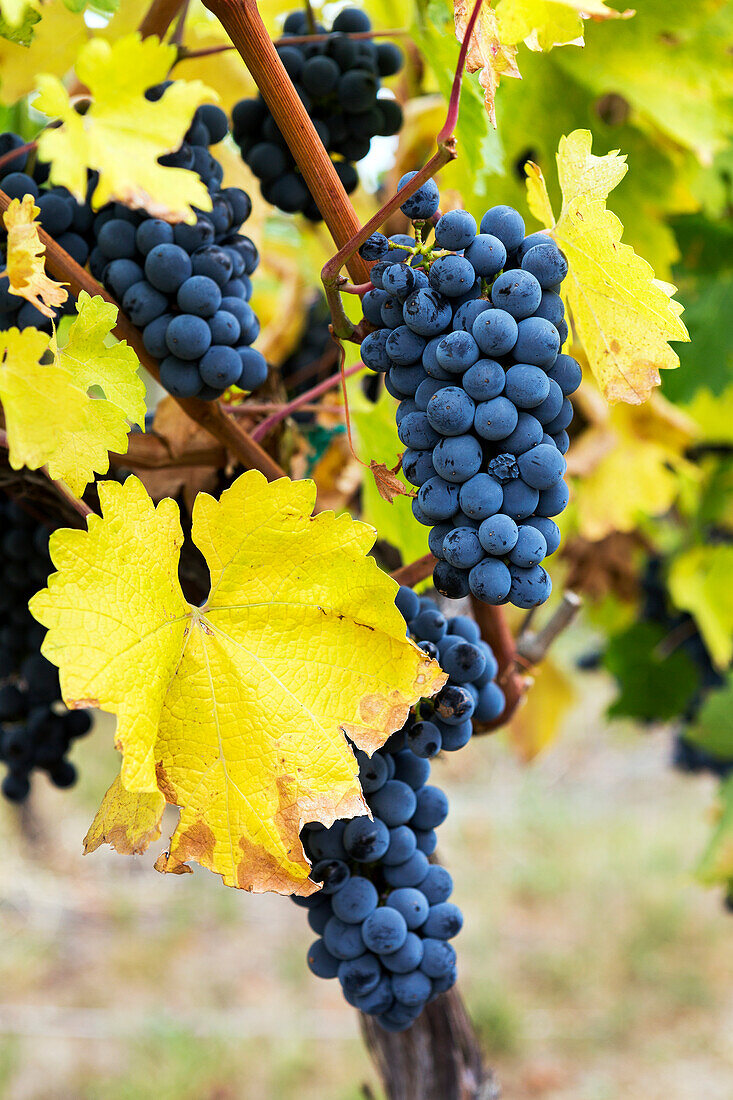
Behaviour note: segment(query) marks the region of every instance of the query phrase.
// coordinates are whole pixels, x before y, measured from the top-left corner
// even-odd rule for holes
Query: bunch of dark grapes
[[[278,54],[314,124],[323,145],[334,158],[334,167],[346,191],[350,194],[358,184],[358,176],[353,164],[368,155],[373,136],[397,134],[402,124],[402,111],[395,99],[379,97],[380,78],[393,76],[403,65],[403,54],[393,43],[348,37],[353,34],[371,31],[371,22],[363,11],[348,7],[338,14],[329,33],[319,22],[310,28],[305,12],[292,12],[284,22],[284,37],[328,34],[327,41],[278,45]],[[267,202],[289,213],[301,212],[315,222],[322,217],[262,96],[240,100],[232,110],[233,135],[249,168],[260,181],[262,194]]]
[[[35,158],[31,168],[28,151],[19,154],[0,169],[0,187],[10,198],[22,200],[27,194],[32,195],[40,211],[38,219],[41,225],[74,260],[82,266],[87,263],[93,238],[92,232],[93,214],[88,203],[80,204],[65,187],[48,186],[49,167]],[[0,331],[15,327],[22,329],[32,327],[51,332],[52,320],[21,296],[10,294],[8,277],[0,277]],[[0,135],[0,156],[4,156],[25,143],[16,133],[7,132]],[[74,298],[70,295],[62,306],[55,310],[55,323],[64,313],[74,313]],[[0,270],[6,267],[4,242],[0,247]]]
[[[364,317],[377,328],[361,344],[362,361],[373,370],[385,373],[385,386],[398,401],[398,434],[406,449],[401,466],[409,482],[419,489],[412,508],[417,521],[431,527],[428,547],[439,560],[433,577],[437,590],[451,599],[471,594],[486,603],[532,608],[548,599],[552,583],[541,562],[558,549],[561,534],[553,518],[568,504],[565,455],[573,409],[569,398],[581,382],[580,364],[559,350],[569,334],[558,289],[567,271],[566,259],[553,241],[541,232],[526,236],[522,216],[509,206],[496,206],[485,213],[478,228],[471,213],[456,209],[436,219],[440,195],[434,181],[427,182],[401,208],[413,222],[415,236],[374,234],[361,248],[364,258],[377,261],[370,272],[373,287],[363,298]],[[400,180],[400,187],[415,174],[410,172]]]
[[[180,150],[161,158],[161,164],[195,171],[211,192],[213,208],[210,212],[197,211],[197,223],[175,225],[118,204],[106,206],[95,217],[93,227],[95,242],[89,261],[91,273],[112,292],[133,324],[142,330],[146,350],[160,362],[161,384],[176,397],[214,400],[232,385],[253,391],[267,379],[267,362],[251,345],[259,333],[259,322],[249,303],[252,290],[250,278],[260,259],[252,239],[237,232],[252,211],[249,196],[237,187],[221,188],[223,170],[207,147],[222,140],[229,128],[225,113],[213,104],[199,107]],[[167,84],[148,90],[148,98],[160,98]]]
[[[471,715],[490,721],[503,712],[504,698],[494,679],[498,668],[490,647],[482,641],[474,621],[461,616],[446,620],[432,600],[418,598],[410,588],[400,588],[397,603],[417,644],[439,660],[451,679],[434,700],[421,702],[403,728],[370,758],[358,751],[360,782],[372,815],[334,823],[329,829],[313,823],[303,830],[303,845],[312,864],[311,878],[323,884],[320,893],[294,901],[307,909],[309,925],[319,936],[308,952],[308,966],[319,978],[338,978],[347,1002],[376,1018],[387,1031],[402,1031],[412,1024],[428,1002],[452,987],[456,980],[456,953],[449,941],[460,931],[464,917],[450,900],[452,878],[444,868],[428,861],[437,846],[436,828],[448,817],[448,800],[442,789],[429,784],[431,768],[428,759],[442,749],[455,750],[465,745],[472,733]]]
[[[28,609],[28,600],[45,582],[52,568],[48,552],[49,531],[13,502],[0,496],[0,563],[2,567],[3,584],[0,590],[0,760],[8,767],[0,789],[9,801],[21,802],[30,790],[30,776],[34,769],[45,769],[54,784],[65,789],[76,781],[76,768],[65,758],[72,742],[89,731],[91,724],[89,711],[68,711],[61,701],[58,670],[40,654],[40,646],[46,630],[33,619]]]

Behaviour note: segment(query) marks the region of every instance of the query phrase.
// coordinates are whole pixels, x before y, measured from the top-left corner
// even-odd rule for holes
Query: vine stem
[[[8,151],[0,157],[0,169],[3,169],[7,164],[12,163],[15,159],[24,154],[32,151],[37,148],[37,141],[35,140]]]
[[[335,334],[342,338],[351,338],[355,328],[345,315],[339,292],[339,281],[341,269],[351,263],[359,248],[373,232],[377,231],[400,206],[443,167],[457,156],[455,130],[459,113],[462,78],[468,49],[483,1],[476,0],[460,49],[444,124],[436,138],[437,150],[427,164],[388,200],[372,218],[352,236],[324,266],[321,275],[327,300],[331,310]]]
[[[343,372],[339,371],[329,377],[290,401],[284,404],[259,424],[253,430],[251,434],[252,439],[259,441],[273,429],[276,425],[303,406],[313,402],[317,397],[342,384],[342,378],[348,378],[367,368],[363,363],[359,362]],[[240,407],[246,409],[246,404]]]
[[[359,230],[359,221],[333,165],[296,90],[285,69],[261,18],[255,0],[205,0],[206,7],[219,19],[249,70],[296,162],[337,247],[342,248]],[[368,268],[360,256],[351,256],[348,267],[353,283],[358,284],[368,281]]]
[[[162,40],[181,9],[185,0],[153,0],[141,22],[138,29],[143,38],[155,35]]]
[[[194,399],[174,399],[190,419],[194,420],[208,431],[246,467],[259,469],[269,480],[287,476],[285,472],[241,426],[223,412],[218,402],[205,402]],[[118,338],[127,340],[142,364],[156,380],[160,380],[158,364],[146,350],[140,333],[122,311],[115,299],[38,225],[39,237],[46,250],[46,268],[55,278],[68,284],[76,297],[83,290],[94,296],[100,296],[118,308],[118,316],[114,331]],[[4,213],[10,204],[10,198],[0,189],[0,212]]]
[[[237,48],[232,44],[221,44],[221,45],[191,49],[181,46],[179,52],[178,61],[207,57],[230,51]],[[376,38],[395,38],[406,37],[410,34],[406,28],[393,28],[385,30],[373,30],[362,32],[346,32],[342,36],[355,40],[370,40]],[[295,35],[287,36],[274,40],[275,47],[291,46],[327,42],[331,36],[330,32],[310,35]]]

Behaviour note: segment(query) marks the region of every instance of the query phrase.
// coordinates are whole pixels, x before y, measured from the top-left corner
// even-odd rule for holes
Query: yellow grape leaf
[[[0,16],[10,27],[18,27],[24,20],[27,8],[37,6],[30,3],[30,0],[0,0]]]
[[[551,658],[545,657],[540,667],[533,671],[534,682],[523,703],[516,711],[509,724],[507,731],[510,743],[521,759],[527,763],[555,741],[564,717],[575,701],[576,695],[572,681],[565,671]]]
[[[63,285],[50,279],[45,272],[45,245],[40,242],[38,231],[39,227],[35,220],[40,213],[40,208],[36,206],[32,195],[28,194],[22,199],[13,199],[3,215],[3,220],[7,233],[7,250],[6,269],[0,274],[7,275],[9,283],[8,291],[22,297],[35,306],[41,313],[50,318],[56,316],[53,307],[62,305],[69,296]]]
[[[483,89],[485,106],[492,124],[496,127],[495,100],[496,90],[502,76],[521,78],[516,62],[517,46],[502,41],[496,12],[492,9],[490,3],[483,3],[466,56],[466,68],[470,73],[479,72],[479,83]],[[476,0],[455,0],[454,13],[457,40],[462,43]]]
[[[528,165],[528,199],[531,211],[543,221],[568,260],[569,272],[564,287],[576,334],[584,349],[604,397],[611,402],[622,401],[636,405],[646,400],[654,387],[660,385],[660,369],[679,367],[679,359],[667,342],[671,340],[688,341],[690,336],[680,318],[682,306],[672,298],[675,288],[656,280],[651,266],[620,240],[624,228],[618,218],[606,208],[606,198],[627,172],[626,158],[615,151],[598,158],[591,153],[592,134],[586,130],[577,130],[560,140],[557,158],[558,176],[563,198],[561,214],[555,225],[540,168],[533,164]]]
[[[77,304],[77,315],[69,330],[68,344],[59,350],[54,339],[35,329],[12,329],[0,333],[0,393],[8,434],[10,462],[13,469],[47,467],[52,478],[64,480],[75,494],[79,496],[96,472],[105,474],[109,467],[108,451],[127,452],[128,420],[143,426],[146,406],[144,384],[137,374],[138,360],[133,350],[124,341],[108,347],[105,342],[116,319],[117,307],[82,291]],[[105,391],[105,398],[90,398],[87,390],[95,384]],[[50,354],[52,361],[47,364],[40,362]]]
[[[99,170],[99,181],[91,200],[95,208],[113,200],[144,209],[152,215],[172,222],[196,220],[191,206],[211,210],[211,196],[195,172],[158,165],[157,158],[178,148],[198,106],[218,96],[199,81],[175,81],[156,103],[144,99],[145,89],[164,80],[175,58],[176,46],[162,44],[155,36],[142,40],[138,34],[127,35],[111,44],[99,37],[83,45],[76,62],[77,77],[89,90],[93,99],[85,116],[77,113],[60,79],[48,73],[36,77],[40,92],[33,107],[63,124],[43,131],[39,138],[39,158],[51,162],[51,183],[65,186],[82,202],[85,198],[88,168]]]
[[[36,3],[29,0],[0,0],[0,37],[27,48],[33,39],[34,27],[40,21],[41,16]]]
[[[72,12],[62,0],[51,0],[43,5],[43,17],[33,28],[33,38],[30,46],[0,38],[0,100],[9,105],[36,89],[36,73],[48,71],[63,76],[73,64],[80,47],[89,38],[89,31],[85,23],[82,13]]]
[[[733,545],[709,545],[695,547],[681,554],[673,560],[669,575],[669,591],[676,605],[690,613],[695,620],[712,658],[721,669],[727,668],[733,658],[733,586],[730,579],[733,574]]]
[[[89,854],[104,844],[108,844],[120,854],[140,854],[161,835],[160,823],[166,803],[160,791],[148,792],[129,792],[122,784],[118,775],[106,793],[84,841],[84,854]]]
[[[694,475],[694,468],[685,458],[685,451],[695,438],[695,424],[657,393],[643,406],[620,405],[609,409],[604,406],[605,416],[598,422],[590,424],[575,441],[568,458],[568,473],[573,477],[570,512],[578,532],[587,539],[600,540],[615,531],[630,532],[646,519],[663,514],[673,505],[680,491],[680,474],[685,471]],[[577,398],[578,406],[586,413],[587,388],[585,382]]]
[[[500,0],[496,5],[496,14],[500,38],[503,43],[515,45],[523,41],[532,51],[547,51],[556,46],[571,44],[583,45],[583,19],[589,18],[599,21],[630,17],[635,14],[631,9],[621,12],[608,7],[604,0]]]
[[[365,524],[326,511],[314,516],[315,484],[282,479],[270,484],[255,470],[242,474],[218,501],[202,492],[193,507],[192,537],[209,565],[212,591],[202,608],[185,601],[177,576],[182,537],[177,504],[168,498],[155,507],[138,478],[98,484],[103,518],[90,517],[88,532],[59,530],[51,537],[51,557],[58,571],[32,600],[32,614],[49,629],[42,652],[60,668],[63,697],[72,708],[94,704],[118,716],[117,744],[123,754],[121,782],[130,793],[161,793],[181,810],[180,822],[158,869],[179,872],[190,858],[221,875],[227,885],[260,891],[312,893],[314,887],[298,835],[304,821],[330,822],[365,812],[356,762],[343,734],[371,753],[402,725],[413,702],[438,690],[446,678],[437,665],[405,637],[405,623],[393,604],[396,586],[367,555],[376,533]]]

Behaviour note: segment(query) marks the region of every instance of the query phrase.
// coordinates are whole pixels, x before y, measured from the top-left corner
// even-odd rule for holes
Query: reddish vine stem
[[[283,405],[264,420],[251,432],[251,438],[260,441],[269,431],[293,412],[310,403],[316,398],[338,386],[342,383],[342,373],[339,371],[287,403]],[[343,377],[348,378],[367,368],[360,361],[343,373]],[[240,406],[246,411],[247,404]]]
[[[217,55],[237,48],[232,44],[221,44],[221,45],[191,49],[181,45],[177,62]],[[347,32],[342,36],[357,40],[368,40],[376,38],[397,38],[409,36],[409,31],[402,28],[393,28],[385,30],[374,30],[363,32]],[[310,35],[298,35],[286,36],[273,41],[276,48],[286,46],[327,42],[331,36],[329,32]]]
[[[183,5],[183,0],[153,0],[139,26],[139,32],[143,38],[155,35],[162,40]]]
[[[285,472],[242,427],[226,416],[217,402],[205,402],[194,399],[176,399],[177,402],[189,418],[194,420],[208,431],[246,467],[259,469],[269,480],[287,476]],[[46,268],[55,278],[68,284],[76,297],[83,290],[92,295],[100,296],[117,307],[119,311],[114,331],[118,338],[125,339],[135,351],[140,361],[154,378],[159,381],[158,363],[147,352],[139,332],[124,314],[115,300],[88,272],[74,261],[39,225],[39,237],[46,250]],[[0,189],[0,213],[8,209],[11,199]]]
[[[457,155],[454,131],[458,120],[462,78],[468,48],[483,0],[476,0],[461,46],[444,125],[437,136],[437,150],[428,163],[381,208],[323,267],[321,275],[327,300],[331,310],[335,334],[342,338],[350,338],[355,328],[345,315],[340,297],[338,281],[342,267],[350,263],[360,247],[373,232],[377,231],[402,204]]]
[[[341,249],[359,230],[359,221],[327,152],[319,138],[311,120],[284,67],[260,16],[255,0],[205,0],[206,6],[219,19],[247,66],[293,156],[337,246]],[[368,270],[362,258],[354,255],[349,262],[349,271],[353,282],[358,284],[368,280]]]
[[[32,151],[37,148],[37,141],[34,140],[9,151],[0,157],[0,169],[4,168],[6,164],[12,163],[15,159],[24,154]]]
[[[395,580],[401,585],[412,587],[416,584],[430,576],[437,561],[438,560],[430,553],[393,571],[390,575]]]
[[[516,644],[501,608],[484,603],[471,596],[472,609],[483,639],[491,646],[499,666],[497,682],[504,693],[506,701],[504,711],[494,722],[487,724],[481,732],[488,732],[505,725],[513,716],[529,685],[527,678],[523,673],[519,664]]]

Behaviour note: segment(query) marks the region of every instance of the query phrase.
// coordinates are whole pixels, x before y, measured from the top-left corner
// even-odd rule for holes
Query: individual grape
[[[483,215],[480,225],[480,232],[494,235],[503,243],[508,253],[514,252],[519,246],[524,238],[525,228],[524,222],[520,214],[509,206],[498,205],[493,207]]]
[[[492,441],[507,439],[517,426],[519,422],[519,416],[516,406],[505,396],[500,396],[477,405],[474,420],[475,431],[484,439]],[[508,450],[513,449],[507,444]]]
[[[431,449],[439,440],[439,435],[431,425],[426,414],[418,411],[410,413],[403,419],[398,428],[398,435],[401,441],[405,446],[415,450],[424,450]]]
[[[461,640],[450,647],[446,653],[441,655],[441,667],[449,676],[452,683],[463,685],[473,682],[481,676],[486,664],[486,659],[480,647],[466,640]],[[481,557],[483,557],[483,551],[478,540],[478,536],[473,532],[480,549]],[[433,824],[430,828],[435,828]]]
[[[506,372],[504,392],[505,397],[519,409],[531,409],[541,404],[549,394],[549,380],[544,372],[538,367],[523,362],[519,362],[510,367]]]
[[[516,342],[518,331],[517,323],[514,317],[508,312],[502,309],[484,309],[475,319],[472,328],[472,334],[480,350],[490,357],[506,355],[512,350]]]
[[[448,519],[455,514],[459,506],[457,485],[449,482],[438,475],[427,480],[419,489],[417,500],[422,511],[431,522],[435,521],[440,522]]]
[[[509,516],[503,513],[496,513],[482,522],[478,531],[479,540],[486,553],[495,556],[503,556],[511,551],[516,544],[518,537],[518,528],[516,522]]]
[[[382,965],[389,971],[396,975],[405,975],[415,971],[422,961],[423,949],[421,937],[414,932],[408,931],[405,941],[396,951],[384,954],[381,958]],[[392,978],[392,987],[394,992],[394,978]]]
[[[164,357],[160,365],[160,375],[161,383],[169,393],[177,397],[186,398],[198,396],[204,386],[196,361],[185,361],[173,355]]]
[[[201,358],[199,365],[199,369],[203,382],[207,385],[222,391],[238,381],[242,372],[242,361],[238,353],[234,348],[224,345],[212,345]]]
[[[479,472],[462,484],[459,496],[459,503],[464,514],[474,521],[480,521],[494,514],[501,506],[503,495],[501,485],[497,480],[487,473]]]
[[[564,321],[564,304],[560,295],[548,290],[543,290],[542,296],[540,304],[535,312],[535,316],[541,317],[549,321],[557,327]]]
[[[522,269],[534,275],[544,291],[561,283],[566,276],[568,271],[567,261],[557,245],[548,239],[545,243],[537,245],[526,251],[521,260]]]
[[[344,846],[350,857],[358,862],[369,862],[382,858],[389,847],[389,832],[385,823],[378,818],[371,821],[368,817],[359,817],[351,820],[346,827],[343,840]]]
[[[442,722],[451,725],[458,725],[471,717],[475,703],[470,693],[462,687],[454,684],[448,684],[438,695],[435,702],[435,711]]]
[[[241,374],[236,384],[243,390],[251,391],[259,388],[267,378],[268,370],[267,362],[262,354],[254,348],[240,346],[236,349],[242,365]]]
[[[370,950],[380,955],[386,955],[396,951],[406,942],[408,930],[407,924],[402,914],[393,908],[384,906],[378,908],[368,915],[361,927],[361,935],[364,945]]]
[[[377,261],[382,260],[389,254],[389,243],[387,237],[378,232],[373,234],[359,247],[359,253],[366,261]]]
[[[582,371],[577,361],[570,356],[563,354],[558,354],[557,358],[548,373],[549,377],[557,383],[566,398],[576,391],[582,379]]]
[[[517,340],[513,350],[514,358],[521,362],[549,368],[553,365],[559,352],[560,340],[556,327],[549,322],[539,317],[529,317],[519,322]]]
[[[492,286],[491,299],[494,306],[508,313],[518,322],[524,319],[531,317],[541,302],[542,290],[539,283],[531,273],[515,269],[499,275]],[[524,356],[515,354],[516,358],[524,359]]]
[[[525,483],[519,478],[507,482],[503,488],[503,498],[501,511],[515,520],[524,519],[532,515],[538,505],[539,497],[538,491]]]
[[[427,938],[423,940],[423,955],[420,965],[420,970],[431,979],[445,978],[456,966],[456,952],[452,945],[446,940]]]
[[[133,258],[136,254],[136,227],[123,219],[113,218],[103,225],[97,236],[97,245],[109,259]],[[68,221],[64,228],[68,228],[71,223],[71,216]],[[52,195],[45,201],[50,204]]]
[[[394,753],[393,758],[395,765],[394,777],[410,786],[413,790],[417,790],[424,785],[430,775],[430,766],[427,761],[418,757],[413,753],[405,749]]]
[[[169,352],[182,360],[198,360],[210,347],[212,340],[211,332],[209,326],[203,318],[189,314],[182,313],[178,315],[168,322],[165,332],[165,343]],[[158,322],[149,325],[148,330]]]
[[[408,973],[395,975],[392,981],[392,987],[395,998],[401,1004],[410,1007],[421,1007],[430,997],[432,990],[432,984],[429,977],[417,969]]]
[[[556,434],[567,429],[572,421],[573,417],[573,408],[571,402],[566,398],[564,398],[560,411],[554,419],[547,422],[545,426],[548,433],[552,435]]]
[[[466,393],[476,402],[483,402],[497,397],[503,392],[505,384],[505,371],[499,363],[491,359],[480,359],[464,373],[462,380],[462,386]]]
[[[415,363],[419,361],[426,343],[425,338],[415,333],[407,325],[400,325],[390,333],[385,345],[386,351],[391,361],[398,365],[406,365]]]
[[[478,296],[479,297],[472,297],[458,305],[453,315],[452,324],[452,329],[456,330],[460,329],[464,331],[471,332],[475,320],[478,315],[486,310],[491,308],[491,304],[486,298]]]
[[[464,255],[471,265],[476,274],[483,277],[492,277],[502,270],[506,262],[507,256],[506,248],[498,238],[490,234],[480,233],[466,249]]]
[[[446,901],[431,905],[426,921],[423,926],[426,937],[442,940],[452,939],[461,929],[463,925],[463,918],[459,908],[452,903]]]
[[[429,179],[409,198],[402,203],[400,208],[405,215],[412,220],[428,220],[434,215],[438,208],[439,200],[439,191],[437,185],[433,179]],[[408,184],[418,173],[414,171],[407,173],[400,178],[397,187],[398,191]]]
[[[427,917],[430,906],[424,894],[418,889],[414,887],[405,887],[392,890],[387,899],[386,904],[401,913],[409,930],[414,930],[420,927]]]
[[[333,915],[326,924],[323,936],[323,941],[326,948],[333,957],[341,961],[355,959],[364,954],[364,941],[362,940],[361,925],[345,922]]]
[[[469,586],[472,593],[476,598],[490,604],[498,604],[504,601],[510,592],[512,578],[507,566],[496,557],[487,557],[471,569],[469,576]]]
[[[520,472],[523,479],[527,484],[539,490],[548,489],[563,477],[567,464],[562,456],[555,446],[545,443],[541,443],[520,455],[518,462]]]
[[[532,526],[536,528],[544,537],[547,547],[546,556],[550,556],[556,552],[559,547],[561,540],[561,533],[556,523],[551,519],[544,517],[535,516],[525,520],[525,525]]]
[[[468,481],[479,471],[483,457],[481,445],[474,435],[465,434],[442,438],[432,451],[432,461],[438,476],[446,482],[458,484]],[[443,514],[444,510],[441,506],[441,515],[436,518],[446,519],[457,510],[457,489],[456,492],[456,505],[452,512]],[[430,509],[425,507],[424,499],[420,503],[428,515]],[[419,491],[424,492],[429,481]]]
[[[421,721],[412,725],[407,736],[409,746],[412,752],[419,757],[428,759],[434,756],[440,751],[442,744],[441,732],[435,724],[429,721]]]
[[[455,210],[442,215],[435,226],[435,242],[440,248],[458,251],[469,247],[475,236],[477,228],[475,219],[469,212],[462,210]]]
[[[518,607],[524,609],[529,609],[546,601],[549,597],[552,587],[550,578],[546,571],[539,565],[535,565],[530,568],[524,568],[513,564],[510,566],[511,580],[510,594],[513,603]]]
[[[407,826],[403,825],[390,830],[390,839],[389,846],[381,861],[387,866],[394,866],[402,864],[409,860],[416,850],[416,839],[414,831]]]
[[[570,441],[569,436],[566,430],[562,430],[557,432],[551,437],[555,445],[562,455],[566,454],[569,448]]]
[[[382,970],[379,960],[373,955],[366,952],[356,958],[342,961],[338,968],[338,977],[345,994],[353,996],[364,996],[376,989],[382,975]]]
[[[529,525],[521,525],[518,529],[518,536],[516,544],[509,554],[509,561],[515,565],[527,568],[537,565],[544,559],[547,553],[547,545],[543,535],[539,530]]]
[[[547,518],[560,514],[567,506],[569,499],[569,490],[565,481],[561,479],[549,488],[541,491],[536,509],[537,516]]]
[[[122,299],[129,288],[144,279],[144,273],[139,264],[129,259],[116,259],[109,263],[104,269],[104,280],[117,299]]]
[[[468,260],[458,255],[451,254],[446,256],[439,257],[430,267],[429,278],[430,285],[433,289],[449,298],[457,298],[473,287],[476,277],[474,269]]]
[[[180,285],[177,295],[177,303],[180,310],[185,313],[191,313],[203,318],[212,317],[222,305],[222,295],[221,290],[215,281],[205,276],[191,276]]]
[[[378,791],[371,795],[369,800],[371,808],[387,826],[394,827],[405,824],[409,821],[415,811],[416,801],[414,792],[409,785],[399,780],[394,779],[386,782]]]
[[[135,243],[138,252],[145,256],[157,245],[172,244],[174,240],[174,234],[173,227],[168,223],[160,219],[150,218],[140,223],[135,234]]]
[[[136,327],[143,328],[152,321],[164,313],[168,304],[167,298],[143,279],[129,287],[125,292],[122,301],[122,308]]]
[[[359,876],[352,876],[342,889],[334,895],[331,905],[334,915],[344,922],[349,923],[361,924],[368,915],[377,908],[378,898],[377,890],[369,879]]]
[[[421,891],[425,896],[431,906],[447,901],[453,890],[453,881],[451,875],[443,866],[433,865],[429,869],[420,887]]]
[[[469,594],[468,576],[467,571],[454,566],[446,561],[442,560],[435,565],[433,572],[433,584],[439,593],[451,599],[461,599]]]
[[[435,353],[438,364],[445,370],[452,374],[461,374],[475,363],[480,355],[478,344],[471,334],[462,330],[457,330],[449,333],[438,342]]]
[[[380,310],[383,324],[388,328],[393,329],[398,327],[403,323],[404,315],[402,304],[399,299],[388,294],[381,304]]]
[[[452,529],[443,539],[441,556],[450,564],[461,569],[470,569],[483,558],[484,552],[475,530],[467,527],[458,527]]]
[[[391,361],[386,349],[387,339],[391,335],[388,329],[379,329],[367,335],[362,342],[360,349],[361,358],[365,365],[375,371],[385,371],[389,369]]]
[[[343,888],[350,878],[350,872],[346,863],[342,859],[330,858],[317,861],[311,869],[310,878],[314,881],[322,884],[321,894],[324,896],[333,895]]]

